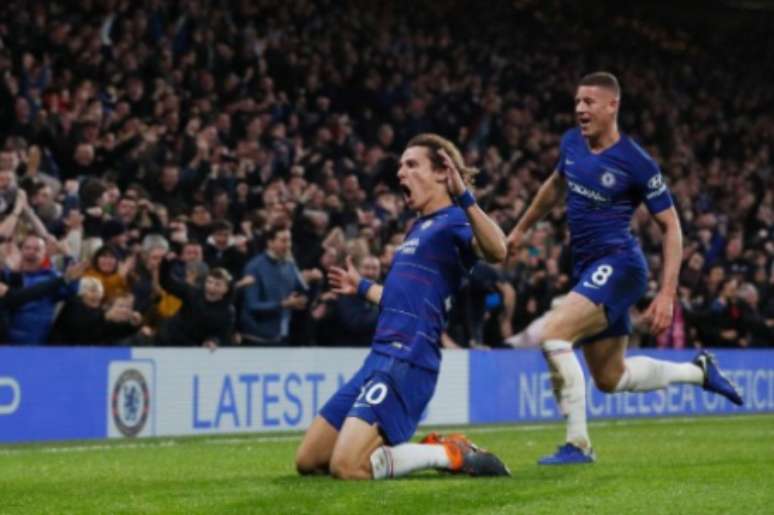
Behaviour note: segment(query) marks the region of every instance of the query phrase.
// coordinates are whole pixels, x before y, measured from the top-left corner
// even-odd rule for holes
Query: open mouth
[[[582,118],[578,118],[578,122],[579,126],[583,129],[585,129],[589,127],[591,122],[591,119],[586,117],[580,117]]]
[[[409,202],[411,198],[411,191],[407,185],[401,183],[400,188],[403,194],[404,200],[407,202]]]

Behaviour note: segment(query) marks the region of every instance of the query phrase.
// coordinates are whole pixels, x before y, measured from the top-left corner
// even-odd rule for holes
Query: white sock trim
[[[370,458],[372,469],[372,475],[374,479],[385,479],[403,476],[415,471],[430,468],[448,468],[450,464],[445,448],[439,444],[428,444],[406,443],[392,447],[382,446],[378,448],[371,454]]]
[[[633,356],[625,360],[625,372],[616,387],[616,391],[627,391],[642,392],[662,389],[676,383],[685,383],[701,385],[704,380],[704,374],[701,368],[691,362],[681,363],[654,359],[646,356]]]
[[[563,352],[572,350],[572,343],[568,341],[556,339],[546,340],[542,345],[543,350],[548,353],[552,353]]]
[[[575,353],[572,349],[572,342],[554,339],[545,341],[542,346],[550,366],[559,378],[559,402],[560,412],[565,415],[567,422],[566,441],[582,448],[587,448],[591,447],[586,418],[586,397],[585,380],[580,363]]]

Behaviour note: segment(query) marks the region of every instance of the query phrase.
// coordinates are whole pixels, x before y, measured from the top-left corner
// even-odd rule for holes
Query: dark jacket
[[[85,305],[80,297],[75,297],[67,302],[60,312],[54,324],[49,340],[52,344],[75,345],[111,345],[134,334],[137,328],[129,323],[112,322],[106,319],[104,310]]]
[[[336,341],[323,343],[337,346],[358,347],[366,347],[371,345],[379,314],[379,306],[355,295],[346,295],[339,297],[333,305],[336,331],[332,336]]]
[[[231,246],[222,251],[208,242],[204,248],[204,260],[211,269],[218,267],[225,268],[231,274],[234,279],[239,278],[244,268],[248,258],[247,254],[240,251],[235,247]]]
[[[205,340],[213,339],[220,346],[229,345],[232,339],[235,322],[235,313],[232,296],[227,293],[223,300],[215,302],[210,302],[206,300],[203,288],[194,287],[173,276],[172,271],[174,263],[168,260],[164,260],[161,265],[160,276],[161,285],[165,290],[181,299],[182,305],[177,313],[170,319],[163,322],[158,335],[158,341],[159,345],[176,346],[201,346]]]

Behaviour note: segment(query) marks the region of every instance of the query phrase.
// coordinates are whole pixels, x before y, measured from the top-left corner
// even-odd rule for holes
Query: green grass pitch
[[[539,456],[553,450],[564,434],[562,424],[462,427],[475,442],[497,453],[511,467],[513,478],[481,479],[444,475],[429,471],[396,480],[373,482],[343,482],[324,477],[298,477],[293,469],[293,458],[300,434],[272,434],[56,444],[0,446],[0,514],[126,513],[183,514],[243,513],[290,514],[473,514],[548,513],[631,514],[676,513],[747,514],[774,513],[774,415],[749,416],[607,421],[592,422],[591,433],[599,458],[596,464],[565,467],[539,467],[534,463]]]

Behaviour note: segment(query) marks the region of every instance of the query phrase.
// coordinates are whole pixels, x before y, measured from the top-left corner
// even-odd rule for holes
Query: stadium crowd
[[[435,131],[460,144],[467,162],[479,168],[476,193],[480,205],[509,231],[556,162],[560,135],[574,124],[572,97],[576,81],[589,70],[606,69],[617,74],[623,87],[621,128],[642,143],[658,160],[672,190],[684,230],[686,248],[673,327],[656,338],[639,331],[638,345],[676,348],[774,346],[774,175],[772,168],[774,93],[766,77],[774,76],[774,43],[766,35],[767,25],[740,17],[721,29],[705,20],[667,20],[633,9],[612,15],[603,1],[590,10],[570,2],[519,0],[472,9],[470,2],[369,3],[301,0],[38,2],[6,1],[0,8],[0,252],[0,340],[14,344],[247,345],[368,345],[379,309],[358,298],[335,296],[326,287],[326,270],[351,254],[364,277],[383,278],[411,219],[395,180],[399,155],[410,136]],[[444,346],[501,346],[503,339],[523,329],[571,286],[564,209],[558,208],[531,233],[529,246],[500,268],[478,264],[456,302]],[[654,291],[660,268],[660,231],[643,210],[633,223],[650,263]]]

